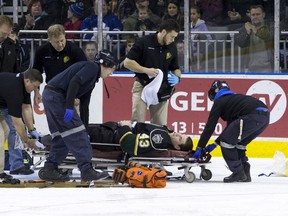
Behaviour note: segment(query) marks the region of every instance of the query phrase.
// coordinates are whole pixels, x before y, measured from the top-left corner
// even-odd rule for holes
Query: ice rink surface
[[[0,201],[1,205],[0,212],[1,216],[75,216],[114,215],[112,216],[129,215],[137,215],[168,216],[172,215],[211,216],[281,216],[288,215],[288,177],[276,175],[257,177],[262,173],[268,174],[273,171],[273,159],[258,159],[254,158],[250,159],[252,183],[222,183],[223,178],[230,175],[230,171],[226,168],[223,158],[219,158],[213,158],[207,168],[211,170],[213,175],[209,181],[197,179],[192,183],[188,183],[183,180],[168,180],[166,188],[159,189],[139,189],[126,187],[94,188],[45,188],[41,189],[33,188],[0,188]],[[199,177],[200,167],[193,167],[192,169],[198,179]],[[182,173],[175,167],[167,167],[172,171]],[[18,177],[24,179],[28,177],[22,176]]]

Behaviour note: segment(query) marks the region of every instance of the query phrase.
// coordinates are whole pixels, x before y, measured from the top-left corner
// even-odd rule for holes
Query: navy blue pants
[[[44,89],[43,96],[43,102],[45,110],[49,128],[52,136],[52,145],[50,151],[49,156],[45,165],[51,165],[58,166],[67,156],[68,152],[72,153],[76,159],[78,167],[81,172],[91,167],[92,151],[91,145],[88,136],[88,134],[82,122],[75,109],[74,110],[74,114],[70,122],[66,123],[64,120],[64,116],[66,109],[66,96],[62,94],[49,89]]]
[[[224,130],[220,136],[220,144],[222,153],[225,160],[229,168],[233,172],[240,172],[243,168],[243,164],[248,161],[246,154],[246,146],[254,139],[259,135],[268,127],[269,123],[270,113],[268,112],[261,112],[246,115],[240,117],[229,124],[227,126]]]

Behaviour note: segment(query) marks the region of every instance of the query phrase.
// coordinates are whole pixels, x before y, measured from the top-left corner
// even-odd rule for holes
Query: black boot
[[[12,177],[12,176],[7,174],[4,172],[0,174],[0,182],[3,184],[20,184],[20,180]]]
[[[241,171],[237,173],[233,173],[229,176],[224,178],[223,180],[225,183],[238,182],[245,182],[247,181],[247,177],[243,169],[242,171]]]
[[[0,179],[12,179],[13,177],[14,176],[9,175],[4,172],[0,174]]]
[[[69,175],[66,174],[62,172],[57,168],[53,166],[44,166],[44,167],[40,169],[38,174],[41,179],[46,181],[61,182],[68,181],[70,180]]]
[[[248,162],[244,162],[243,164],[244,170],[245,173],[247,178],[245,182],[251,182],[250,168],[250,164]]]
[[[108,178],[109,176],[108,172],[102,171],[104,172],[98,172],[91,167],[87,170],[83,171],[81,171],[81,180],[83,181],[87,181],[100,180]]]

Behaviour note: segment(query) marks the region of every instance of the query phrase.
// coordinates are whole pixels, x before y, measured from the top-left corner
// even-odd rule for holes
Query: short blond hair
[[[62,35],[65,35],[65,30],[63,26],[64,25],[58,24],[53,24],[55,25],[51,25],[48,29],[47,32],[48,38],[52,38],[56,37],[56,38]]]
[[[0,15],[0,25],[1,27],[4,23],[5,24],[10,27],[12,28],[13,26],[13,22],[11,18],[5,15]]]

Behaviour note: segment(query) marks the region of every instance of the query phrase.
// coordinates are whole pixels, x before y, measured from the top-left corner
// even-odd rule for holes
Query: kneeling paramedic
[[[91,163],[92,155],[92,150],[87,131],[75,109],[74,108],[74,102],[75,98],[87,97],[91,97],[91,90],[95,87],[95,83],[98,82],[100,77],[104,79],[113,73],[117,65],[117,61],[113,56],[111,52],[107,50],[103,50],[96,55],[95,62],[85,61],[77,62],[50,80],[46,86],[43,93],[43,101],[49,128],[52,138],[52,144],[49,156],[43,168],[42,167],[40,178],[49,181],[69,181],[69,176],[62,173],[58,170],[58,166],[66,157],[69,151],[73,154],[77,161],[77,165],[81,172],[81,180],[86,181],[99,180],[108,177],[108,172],[98,172],[94,170]]]
[[[215,80],[212,85],[208,93],[209,100],[214,101],[214,103],[210,112],[207,123],[198,143],[197,149],[192,157],[194,158],[198,158],[203,154],[208,153],[215,149],[219,145],[220,145],[224,159],[232,173],[230,176],[224,178],[223,182],[251,182],[250,167],[246,153],[246,146],[266,129],[269,124],[269,120],[270,114],[266,105],[262,102],[254,97],[240,94],[235,94],[230,88],[227,82],[223,81]],[[227,126],[213,144],[206,145],[214,131],[220,117],[227,122]]]

